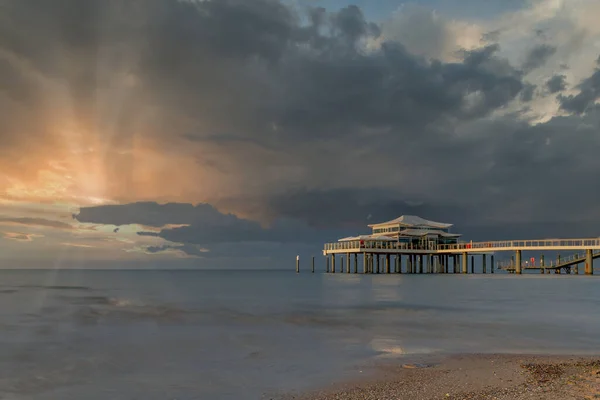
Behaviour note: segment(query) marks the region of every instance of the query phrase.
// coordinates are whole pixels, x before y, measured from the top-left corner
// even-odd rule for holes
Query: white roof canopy
[[[451,227],[453,224],[442,223],[428,220],[422,218],[417,216],[411,215],[404,215],[397,218],[386,222],[375,224],[367,225],[370,227],[375,227],[389,225],[401,225],[415,227],[447,228]]]
[[[392,238],[388,236],[368,235],[359,235],[361,236],[349,237],[343,238],[338,240],[339,242],[350,241],[364,240],[383,241],[397,241],[397,239],[396,238]]]
[[[400,236],[407,236],[420,237],[428,235],[446,237],[458,237],[462,235],[444,232],[440,230],[415,229],[407,229],[399,232]]]

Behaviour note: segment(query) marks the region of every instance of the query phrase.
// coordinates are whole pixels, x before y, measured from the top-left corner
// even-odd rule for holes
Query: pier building
[[[453,224],[433,221],[412,215],[404,215],[388,221],[368,225],[372,233],[338,239],[338,242],[325,243],[323,251],[326,261],[326,272],[336,273],[336,255],[340,255],[341,272],[344,272],[344,259],[346,267],[345,272],[358,273],[359,255],[362,260],[362,273],[369,273],[435,273],[474,273],[475,257],[482,257],[482,271],[493,273],[495,269],[500,268],[512,273],[520,274],[525,270],[538,270],[542,273],[578,271],[578,265],[583,263],[585,274],[589,275],[593,274],[593,259],[600,257],[600,238],[516,240],[473,242],[460,240],[462,235],[452,231]],[[568,251],[577,253],[552,261],[544,262],[543,254],[538,265],[532,265],[522,258],[522,251]],[[513,252],[510,263],[494,264],[494,255],[499,252]],[[486,262],[490,256],[490,264]]]

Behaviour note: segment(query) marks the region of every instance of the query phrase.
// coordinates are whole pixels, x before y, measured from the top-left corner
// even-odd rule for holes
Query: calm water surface
[[[366,364],[395,358],[459,352],[598,353],[600,348],[600,281],[597,277],[542,275],[407,276],[391,275],[299,274],[283,271],[0,271],[0,399],[146,399],[259,399],[266,394],[316,387],[359,372]]]

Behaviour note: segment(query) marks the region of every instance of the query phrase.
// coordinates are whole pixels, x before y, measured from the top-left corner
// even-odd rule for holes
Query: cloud
[[[559,99],[562,109],[577,114],[581,114],[593,108],[595,103],[600,97],[600,68],[597,68],[591,76],[582,81],[577,87],[579,93],[575,95],[569,95],[567,96],[559,95],[558,99]]]
[[[549,79],[546,83],[546,87],[550,93],[554,94],[555,93],[565,90],[567,86],[566,80],[566,76],[564,75],[554,75],[553,77]]]
[[[536,85],[529,84],[525,84],[525,85],[522,91],[521,90],[520,99],[524,102],[529,102],[533,100],[534,95],[536,87]]]
[[[551,220],[558,224],[600,217],[595,209],[596,188],[589,184],[599,167],[594,152],[599,122],[596,62],[597,24],[589,18],[598,3],[580,0],[570,9],[552,1],[534,1],[500,16],[474,20],[441,14],[420,6],[404,6],[383,22],[369,21],[356,5],[339,9],[297,8],[275,0],[178,1],[174,0],[55,1],[5,0],[0,27],[0,81],[6,90],[0,93],[1,191],[10,201],[54,204],[59,200],[82,208],[76,215],[77,222],[111,225],[108,233],[97,227],[98,234],[120,236],[130,223],[146,226],[130,236],[155,251],[173,243],[210,248],[210,257],[227,256],[229,242],[249,252],[276,246],[307,246],[365,229],[366,221],[382,220],[406,213],[478,227]],[[547,94],[557,86],[547,86],[560,72],[573,84],[554,97]],[[577,185],[577,197],[561,188]]]
[[[536,46],[529,51],[523,64],[522,67],[525,72],[529,72],[544,65],[548,60],[552,56],[556,53],[556,47],[551,45],[546,44],[542,44]]]
[[[39,238],[44,237],[44,235],[28,233],[16,232],[3,232],[4,236],[4,240],[5,239],[24,242],[30,242],[34,240],[35,238]]]
[[[0,217],[0,224],[7,225],[16,225],[27,226],[68,230],[74,229],[72,225],[58,221],[41,218],[27,217]]]

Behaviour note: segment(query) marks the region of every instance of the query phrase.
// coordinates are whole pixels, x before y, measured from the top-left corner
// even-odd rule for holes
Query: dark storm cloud
[[[582,114],[590,109],[600,97],[600,67],[589,77],[582,81],[577,87],[580,92],[576,95],[571,95],[567,96],[559,95],[558,98],[561,104],[561,109],[577,114]]]
[[[158,228],[170,224],[192,224],[198,222],[208,225],[234,225],[240,220],[234,215],[221,213],[212,206],[207,204],[199,204],[195,206],[191,204],[176,203],[158,204],[154,202],[139,202],[122,205],[108,205],[92,207],[83,207],[74,218],[80,222],[109,224],[118,226],[132,224],[138,224]]]
[[[210,205],[206,204],[193,205],[181,203],[171,203],[163,205],[151,202],[114,205],[81,208],[80,213],[74,216],[79,222],[118,225],[137,224],[155,227],[162,227],[166,225],[178,225],[187,224],[187,226],[163,229],[159,232],[138,232],[138,235],[159,237],[174,242],[181,243],[207,245],[222,243],[257,242],[313,242],[333,233],[338,234],[340,230],[323,229],[323,232],[317,232],[312,228],[297,219],[279,219],[269,227],[263,227],[258,222],[243,219],[231,214],[223,214]]]
[[[544,65],[550,57],[556,53],[557,47],[545,44],[541,44],[531,49],[527,55],[522,67],[524,71],[528,72]]]
[[[567,86],[566,81],[566,76],[564,75],[555,75],[546,82],[546,86],[549,92],[554,94],[555,93],[565,90]]]

